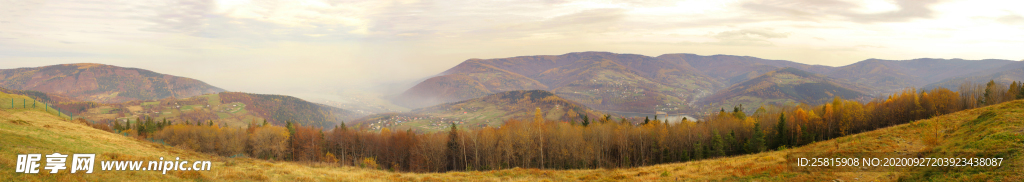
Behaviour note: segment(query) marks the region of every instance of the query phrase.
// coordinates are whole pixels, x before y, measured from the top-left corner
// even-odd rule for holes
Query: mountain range
[[[54,103],[56,107],[92,119],[129,120],[144,116],[161,119],[207,121],[241,126],[256,120],[282,124],[287,121],[326,128],[345,122],[366,127],[393,127],[431,131],[443,128],[446,123],[468,124],[472,127],[495,126],[508,119],[530,120],[538,107],[547,120],[575,121],[585,114],[593,120],[606,114],[638,116],[659,113],[671,115],[688,115],[735,106],[782,105],[801,103],[818,104],[835,97],[864,100],[885,95],[908,87],[927,88],[944,87],[954,89],[965,81],[981,83],[991,80],[1006,82],[1024,79],[1024,62],[1007,60],[917,59],[900,61],[871,59],[840,67],[804,64],[790,61],[726,55],[667,54],[654,57],[634,54],[620,54],[605,52],[579,52],[559,55],[524,56],[494,59],[470,59],[434,76],[425,79],[390,99],[392,103],[414,109],[408,112],[378,114],[341,109],[288,96],[229,92],[194,79],[157,73],[148,70],[87,63],[0,70],[0,87],[9,92],[28,95],[37,100]]]
[[[546,90],[567,99],[601,111],[650,113],[660,112],[675,113],[693,113],[702,111],[707,103],[756,104],[783,102],[817,102],[825,97],[866,98],[888,94],[907,88],[944,87],[954,89],[963,80],[986,81],[991,78],[1003,82],[1024,78],[1024,63],[1017,61],[989,59],[983,60],[939,59],[926,58],[900,61],[892,60],[870,59],[839,67],[806,64],[782,60],[774,60],[745,56],[718,55],[706,56],[691,54],[667,54],[654,57],[632,54],[620,54],[605,52],[577,52],[559,55],[526,56],[492,59],[469,59],[412,87],[393,99],[396,104],[412,108],[420,108],[438,104],[456,102],[511,90]],[[775,89],[777,97],[749,89],[757,86]],[[765,85],[767,80],[797,79],[786,83]],[[744,95],[745,99],[733,98]],[[778,76],[789,75],[786,79]]]

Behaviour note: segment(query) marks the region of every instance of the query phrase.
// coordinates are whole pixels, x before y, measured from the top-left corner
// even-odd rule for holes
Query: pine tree
[[[680,158],[681,161],[686,162],[684,161],[689,161],[691,160],[690,156],[690,152],[689,150],[685,150],[687,151],[679,152]]]
[[[776,127],[776,131],[777,135],[775,138],[778,140],[776,146],[774,147],[780,147],[790,145],[790,141],[787,129],[787,125],[785,116],[784,112],[780,114],[780,116],[779,121]]]
[[[736,153],[736,149],[738,145],[736,140],[735,133],[734,131],[730,130],[729,134],[725,136],[725,140],[726,146],[725,151],[726,155],[731,155]]]
[[[296,130],[296,128],[290,121],[286,121],[286,130],[287,128],[290,134],[289,136],[295,136]]]
[[[457,161],[457,155],[456,153],[459,149],[459,144],[457,141],[458,136],[457,131],[456,124],[452,123],[450,132],[449,133],[449,139],[447,143],[447,146],[445,154],[447,159],[446,168],[447,171],[453,171],[459,169],[457,166],[458,162]]]
[[[993,97],[994,99],[995,94],[998,94],[992,89],[994,89],[996,82],[995,84],[994,80],[989,80],[991,81],[986,84],[986,88],[984,94],[984,98],[982,101],[981,99],[982,105],[994,104],[995,103]]]
[[[1011,86],[1011,90],[1017,92],[1011,92],[1010,95],[1014,95],[1012,96],[1016,99],[1024,99],[1024,82],[1018,82],[1014,81],[1014,85]]]
[[[739,106],[735,107],[734,106],[733,116],[741,120],[745,119],[746,117],[745,113],[743,111],[742,105]]]
[[[584,126],[585,127],[589,125],[590,123],[589,119],[587,115],[584,115],[583,117],[582,124],[581,122],[582,126]]]
[[[748,141],[746,147],[747,152],[750,153],[757,153],[761,152],[765,150],[764,141],[764,134],[759,127],[760,127],[760,123],[756,122],[753,129],[754,133]]]
[[[699,141],[694,146],[694,160],[699,160],[703,159],[704,155],[704,148]]]
[[[113,130],[115,130],[115,132],[123,130],[121,127],[120,122],[117,122],[116,119],[113,123]]]
[[[645,125],[649,123],[650,121],[649,117],[645,117],[644,122]]]
[[[709,155],[716,157],[725,156],[725,145],[724,141],[717,131],[713,130],[712,132],[713,138],[712,155]]]

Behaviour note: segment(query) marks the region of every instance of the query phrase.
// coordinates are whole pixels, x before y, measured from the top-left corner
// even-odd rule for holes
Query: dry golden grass
[[[0,112],[0,181],[296,181],[833,181],[895,181],[901,178],[947,180],[954,181],[971,180],[1020,180],[1024,161],[1016,157],[1020,150],[1024,131],[1024,101],[1015,101],[1005,104],[960,112],[940,117],[848,136],[792,149],[724,158],[623,169],[560,170],[520,169],[438,173],[401,173],[351,167],[341,167],[326,163],[273,162],[246,158],[227,158],[189,151],[97,130],[81,124],[64,121],[52,115],[30,110],[5,110]],[[836,172],[825,169],[817,171],[796,170],[792,161],[787,161],[787,155],[796,152],[952,152],[971,150],[962,146],[972,146],[987,150],[1008,152],[1005,167],[990,173],[965,170],[950,174],[936,174],[918,171],[864,172]],[[160,157],[180,157],[184,160],[214,160],[211,171],[169,172],[165,174],[155,171],[101,171],[97,168],[95,174],[68,174],[66,170],[58,174],[13,174],[16,154],[37,153],[49,154],[54,152],[67,153],[97,153],[99,160],[156,160]],[[969,123],[984,111],[994,111],[1000,114],[991,121]],[[1008,140],[987,141],[984,135],[1010,135]]]

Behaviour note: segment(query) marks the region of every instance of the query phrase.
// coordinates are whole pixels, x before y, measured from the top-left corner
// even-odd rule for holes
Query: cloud
[[[567,34],[571,34],[583,32],[603,32],[616,27],[616,23],[620,23],[626,16],[624,9],[610,8],[604,8],[600,9],[591,9],[554,17],[540,21],[531,22],[513,25],[504,28],[508,30],[532,33],[543,32],[555,32]]]
[[[907,22],[916,19],[925,19],[934,18],[936,13],[931,8],[931,6],[937,4],[939,0],[895,0],[896,9],[877,12],[862,12],[857,10],[866,9],[870,9],[866,5],[837,0],[767,0],[765,1],[755,1],[743,3],[742,7],[765,16],[770,16],[782,19],[787,19],[805,21],[818,21],[835,19],[860,23],[899,22]]]
[[[223,0],[216,3],[216,13],[228,17],[261,21],[294,27],[311,28],[316,28],[322,26],[341,25],[346,27],[348,33],[357,34],[364,34],[368,33],[368,22],[365,17],[369,11],[374,10],[377,5],[391,1],[332,1],[310,0],[293,1],[287,0],[264,0],[242,1],[229,1]]]
[[[1002,23],[1012,25],[1024,24],[1024,16],[1019,15],[1015,14],[1006,14],[1008,15],[1001,16],[997,18],[996,17],[996,21]]]
[[[209,18],[216,5],[212,0],[175,0],[143,7],[155,13],[145,16],[140,18],[153,24],[152,26],[142,29],[148,31],[189,34],[196,33],[202,31],[210,23]]]
[[[716,42],[709,42],[712,44],[723,45],[746,46],[768,46],[775,45],[768,39],[779,39],[788,37],[789,33],[773,31],[772,29],[742,29],[738,30],[724,31],[711,36],[719,40]]]

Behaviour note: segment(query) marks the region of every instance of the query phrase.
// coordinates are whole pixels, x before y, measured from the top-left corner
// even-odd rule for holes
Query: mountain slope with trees
[[[80,113],[76,113],[76,117],[82,117],[94,122],[109,123],[118,122],[122,125],[126,123],[159,122],[181,122],[198,123],[209,125],[240,127],[255,123],[261,123],[266,122],[281,126],[291,123],[322,128],[330,128],[336,126],[342,122],[356,118],[358,115],[350,111],[306,101],[295,97],[276,95],[243,93],[237,92],[223,92],[215,94],[210,94],[180,99],[169,98],[149,101],[135,101],[113,104],[102,104],[87,108]]]
[[[527,56],[493,59],[470,59],[438,75],[420,83],[392,100],[406,107],[418,108],[476,98],[499,92],[514,90],[548,90],[565,98],[598,110],[613,112],[653,113],[658,112],[695,114],[704,110],[701,100],[723,100],[723,98],[706,98],[714,94],[729,95],[729,87],[749,81],[770,72],[788,67],[832,78],[831,82],[848,87],[859,87],[852,89],[862,93],[848,96],[881,95],[897,92],[908,87],[922,88],[935,83],[962,77],[982,79],[1011,80],[1017,78],[1008,73],[1004,76],[987,74],[979,75],[988,71],[1013,72],[1006,69],[1020,63],[1007,60],[918,59],[902,61],[871,59],[840,67],[813,65],[781,60],[773,60],[744,56],[719,55],[705,56],[690,54],[666,54],[655,57],[631,54],[619,54],[604,52],[580,52],[549,56]],[[796,89],[805,92],[824,91],[820,89],[804,90]],[[942,86],[960,85],[952,81]],[[820,95],[830,95],[823,92],[805,94]]]
[[[504,91],[541,89],[550,91],[566,98],[600,110],[653,112],[663,106],[672,105],[674,110],[680,107],[686,108],[687,104],[724,85],[715,79],[709,79],[685,62],[663,59],[632,54],[618,54],[603,52],[582,52],[553,56],[527,56],[497,59],[470,59],[448,70],[413,87],[395,99],[398,103],[409,107],[416,108],[480,97]]]
[[[987,70],[1002,69],[1008,67],[1019,68],[1021,63],[1009,60],[997,60],[993,59],[981,60],[941,59],[922,58],[918,59],[897,61],[891,60],[869,59],[838,68],[834,71],[826,74],[830,77],[847,80],[859,84],[869,86],[874,93],[891,93],[907,87],[923,88],[927,85],[949,79],[974,74],[993,73]],[[961,83],[950,83],[955,86]],[[985,82],[989,79],[976,81]]]
[[[799,103],[816,104],[825,103],[836,97],[848,99],[867,100],[867,88],[854,84],[844,83],[840,80],[829,78],[822,75],[808,72],[789,67],[766,73],[753,79],[731,86],[701,100],[702,105],[712,104],[715,108],[729,108],[742,105],[750,107],[794,105]]]
[[[589,108],[581,104],[561,98],[553,93],[541,90],[522,90],[502,92],[478,98],[451,103],[437,105],[418,109],[405,113],[387,113],[368,116],[354,121],[350,126],[359,127],[366,127],[371,130],[378,131],[385,127],[395,131],[410,129],[419,132],[430,132],[443,131],[453,124],[457,124],[467,129],[477,129],[485,127],[499,127],[506,121],[515,119],[520,120],[526,120],[533,119],[538,112],[546,120],[582,123],[585,119],[589,122],[605,116],[606,114]]]
[[[108,65],[87,63],[67,64],[30,68],[4,69],[0,71],[0,87],[16,90],[33,90],[42,92],[59,94],[68,96],[78,100],[111,103],[139,100],[153,100],[167,98],[184,98],[211,93],[223,92],[224,90],[194,79],[162,74],[138,68],[126,68]]]

